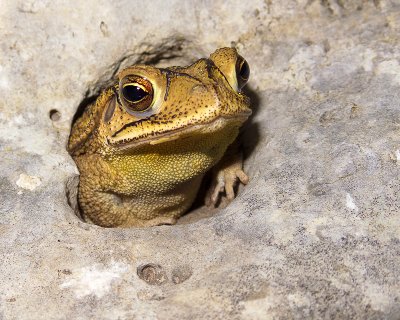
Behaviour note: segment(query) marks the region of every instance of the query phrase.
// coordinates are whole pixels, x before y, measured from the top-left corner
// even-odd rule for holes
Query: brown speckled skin
[[[80,172],[80,180],[78,198],[83,215],[86,220],[105,227],[151,226],[161,224],[172,224],[192,205],[204,174],[220,160],[228,147],[236,139],[240,127],[250,114],[249,99],[237,90],[235,64],[238,57],[236,49],[222,48],[213,53],[209,59],[201,59],[187,67],[174,67],[163,69],[142,65],[137,65],[124,69],[118,76],[119,80],[128,75],[138,75],[147,79],[152,83],[154,91],[154,104],[143,118],[128,113],[122,105],[115,86],[104,90],[94,104],[90,105],[81,117],[74,123],[69,140],[68,150],[73,157]]]

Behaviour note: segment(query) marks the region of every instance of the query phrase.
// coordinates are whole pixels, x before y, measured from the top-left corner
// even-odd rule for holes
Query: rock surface
[[[400,59],[400,4],[396,0],[252,1],[151,1],[70,1],[66,7],[63,1],[30,0],[26,1],[1,1],[0,6],[0,149],[1,153],[0,188],[0,319],[399,319],[400,311]],[[175,226],[163,226],[145,229],[105,229],[81,222],[67,203],[65,183],[78,172],[65,148],[73,116],[82,100],[94,94],[119,67],[135,62],[145,62],[163,65],[187,63],[210,53],[217,47],[235,45],[250,63],[252,74],[249,90],[254,102],[254,116],[245,133],[246,169],[252,179],[230,206],[202,219],[189,220]]]

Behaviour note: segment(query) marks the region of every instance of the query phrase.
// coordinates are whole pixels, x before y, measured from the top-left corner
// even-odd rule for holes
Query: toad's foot
[[[225,191],[226,195],[226,199],[230,202],[235,198],[234,187],[239,181],[245,185],[249,182],[249,178],[243,170],[242,167],[243,159],[242,161],[242,156],[239,152],[239,154],[232,156],[224,158],[222,160],[213,170],[212,184],[207,194],[205,202],[207,206],[211,205],[216,206],[220,198],[220,194]]]

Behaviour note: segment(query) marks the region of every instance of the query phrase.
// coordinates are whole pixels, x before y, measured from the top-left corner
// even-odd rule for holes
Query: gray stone
[[[400,319],[400,187],[399,183],[400,161],[400,3],[394,0],[358,1],[221,1],[70,1],[66,6],[63,1],[32,0],[28,1],[1,1],[0,6],[0,149],[1,153],[0,188],[0,319],[352,319]],[[251,180],[229,207],[211,211],[203,208],[184,217],[178,225],[138,229],[106,229],[81,222],[67,202],[66,185],[78,172],[66,149],[71,122],[79,104],[99,91],[119,68],[137,62],[165,65],[187,63],[209,54],[218,47],[235,45],[249,62],[253,73],[248,90],[254,105],[254,116],[244,132],[245,166]]]

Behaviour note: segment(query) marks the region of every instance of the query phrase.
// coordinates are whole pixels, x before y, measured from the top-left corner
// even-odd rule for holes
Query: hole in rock
[[[112,215],[114,210],[124,210],[129,207],[134,207],[145,222],[140,222],[139,227],[167,224],[187,224],[209,217],[228,204],[224,190],[216,208],[204,205],[208,189],[215,179],[210,170],[205,174],[198,169],[211,158],[223,152],[218,143],[225,143],[225,128],[207,134],[187,135],[176,135],[171,139],[169,133],[175,129],[170,123],[177,125],[172,119],[181,118],[180,123],[191,123],[188,119],[198,113],[204,103],[199,98],[193,99],[193,90],[186,89],[193,81],[202,82],[191,76],[173,74],[164,82],[149,82],[153,85],[162,87],[163,95],[158,102],[165,101],[165,87],[169,86],[168,97],[176,96],[172,102],[170,112],[149,114],[142,117],[134,108],[130,110],[121,101],[124,97],[116,93],[104,103],[100,110],[91,109],[102,90],[116,85],[116,75],[122,70],[131,65],[142,64],[152,65],[161,68],[173,66],[186,66],[205,56],[202,51],[181,39],[175,39],[142,52],[136,51],[119,59],[116,63],[100,72],[99,80],[89,85],[72,121],[72,125],[82,123],[77,131],[70,133],[75,135],[74,142],[69,145],[69,151],[75,161],[85,162],[82,166],[92,171],[90,175],[85,175],[84,185],[89,186],[79,200],[89,202],[86,206],[97,212],[97,207],[111,202],[114,208],[106,207],[102,212]],[[106,227],[119,226],[102,217],[93,219],[84,217],[82,210],[83,205],[77,201],[78,185],[83,191],[82,182],[77,178],[71,178],[66,185],[68,202],[80,220]],[[253,150],[258,138],[257,128],[250,120],[245,123],[239,136],[239,140],[247,140],[243,147],[238,145],[238,150],[243,150],[244,158]],[[108,156],[107,161],[100,160],[99,142],[92,143],[91,139],[99,133],[99,124],[106,128],[103,139],[107,143],[114,142],[119,151],[113,156]],[[145,200],[131,197],[127,194],[125,185],[138,190],[145,184],[150,185],[152,190],[158,190],[163,196],[160,210],[160,199],[151,199],[143,192]],[[155,204],[159,206],[157,210],[168,213],[156,216],[153,220],[147,218],[146,209]],[[249,89],[245,89],[245,94],[251,97],[253,114],[257,111],[258,101],[257,95]],[[183,206],[187,212],[177,220],[166,216]],[[140,269],[144,279],[150,278],[158,269],[153,266],[149,269]],[[185,177],[181,180],[168,181],[169,176],[177,173]],[[197,180],[196,186],[186,182],[191,173]],[[182,200],[176,201],[191,193],[191,200],[186,203]],[[204,81],[208,81],[210,74],[203,69]],[[139,144],[145,135],[151,143]],[[137,86],[142,90],[147,83],[142,80]],[[88,189],[92,185],[99,185],[98,189],[94,191]],[[234,189],[236,196],[241,185],[237,184]],[[132,159],[137,162],[133,166],[127,164]],[[90,201],[94,194],[99,198],[95,201]],[[199,101],[194,109],[192,100]],[[117,182],[112,179],[117,176],[121,177]],[[135,181],[136,185],[129,185],[129,181]],[[181,97],[177,93],[180,89],[183,93]],[[196,77],[202,76],[201,69]],[[135,82],[129,77],[130,85]],[[202,87],[197,91],[204,94]],[[156,87],[155,94],[161,88]],[[190,101],[187,105],[181,101]],[[175,190],[171,193],[171,184]],[[216,95],[214,90],[210,96]],[[178,83],[181,76],[182,82]]]
[[[160,285],[168,280],[165,272],[161,266],[156,264],[149,263],[138,267],[137,269],[137,273],[140,279],[151,285]]]
[[[61,118],[61,114],[58,110],[54,109],[53,109],[49,111],[49,118],[53,121],[59,121]]]
[[[171,279],[174,284],[180,284],[184,282],[190,278],[192,276],[193,272],[192,268],[188,265],[184,265],[182,266],[176,267],[172,270]]]

